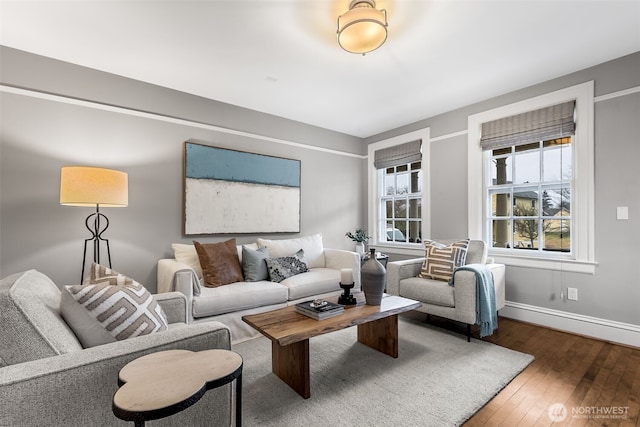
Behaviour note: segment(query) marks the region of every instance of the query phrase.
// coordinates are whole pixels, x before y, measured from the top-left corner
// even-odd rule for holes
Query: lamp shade
[[[338,43],[345,50],[352,53],[364,54],[372,51],[378,48],[386,41],[387,35],[387,19],[385,9],[379,10],[375,9],[375,2],[372,0],[353,0],[350,5],[350,10],[338,17]]]
[[[66,166],[61,169],[60,188],[60,204],[72,206],[94,206],[98,205],[102,207],[124,207],[128,205],[128,174],[126,173],[114,170],[94,167],[76,166]]]

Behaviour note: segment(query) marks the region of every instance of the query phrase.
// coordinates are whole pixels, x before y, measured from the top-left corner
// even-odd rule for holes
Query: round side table
[[[207,391],[229,383],[236,379],[236,395],[235,416],[236,426],[241,427],[241,402],[243,361],[240,355],[229,350],[216,349],[197,352],[185,350],[169,350],[145,355],[128,363],[119,372],[118,383],[120,387],[114,395],[112,409],[116,417],[126,421],[134,421],[135,426],[144,426],[145,421],[167,417],[184,410],[196,403]]]

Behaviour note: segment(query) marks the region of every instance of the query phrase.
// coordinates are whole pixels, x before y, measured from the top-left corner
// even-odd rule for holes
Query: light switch
[[[628,214],[628,207],[617,207],[617,220],[627,220],[629,219]]]

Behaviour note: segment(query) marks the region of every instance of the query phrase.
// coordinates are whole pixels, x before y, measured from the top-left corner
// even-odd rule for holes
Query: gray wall
[[[640,325],[640,105],[640,91],[619,97],[595,101],[595,241],[597,266],[595,275],[549,271],[507,266],[507,297],[509,301],[626,323]],[[640,87],[640,52],[625,57],[546,82],[380,134],[365,140],[371,143],[430,126],[432,138],[467,130],[467,116],[594,79],[596,97]],[[432,142],[429,163],[432,181],[431,212],[432,239],[467,237],[467,134]],[[573,286],[578,289],[579,301],[565,301],[559,298],[559,289]],[[616,206],[629,206],[629,221],[616,221]],[[457,171],[454,176],[445,173],[452,170]]]
[[[39,269],[59,284],[78,282],[83,242],[87,235],[83,222],[92,209],[59,206],[58,199],[60,166],[78,164],[112,167],[130,173],[130,205],[123,209],[104,209],[112,222],[109,231],[114,267],[155,289],[155,268],[158,258],[170,256],[170,243],[192,241],[181,234],[182,172],[182,144],[186,139],[224,147],[302,160],[302,202],[301,235],[322,231],[326,247],[353,248],[353,244],[343,236],[346,231],[366,224],[366,173],[362,140],[307,125],[2,47],[0,83],[200,122],[302,144],[287,145],[265,139],[237,135],[33,97],[0,92],[0,277],[29,268]],[[596,189],[596,275],[507,267],[507,300],[640,326],[640,249],[640,168],[640,93],[595,102]],[[370,143],[429,126],[432,138],[466,130],[469,115],[594,79],[596,97],[640,86],[640,53],[635,54],[368,138],[365,142]],[[466,134],[432,143],[430,164],[432,176],[431,203],[432,237],[440,240],[467,234]],[[579,301],[562,301],[557,295],[559,287],[578,287]],[[242,243],[253,241],[255,236],[236,236],[195,236],[200,241],[217,241],[235,237]],[[615,220],[615,206],[629,206],[629,221]],[[458,171],[457,179],[443,178],[449,169]],[[318,151],[313,148],[326,148],[337,152]]]
[[[11,49],[0,46],[1,63],[0,78],[3,85],[29,89],[29,94],[0,93],[0,277],[32,268],[42,271],[60,285],[79,282],[84,238],[89,237],[83,221],[94,209],[59,205],[59,169],[66,165],[90,165],[117,169],[129,173],[129,206],[125,208],[106,208],[102,210],[110,219],[110,228],[104,235],[110,240],[113,268],[136,279],[155,292],[157,259],[171,256],[171,242],[190,242],[193,238],[205,242],[221,241],[235,236],[240,244],[255,241],[255,235],[182,236],[183,141],[190,140],[216,146],[301,160],[301,233],[273,235],[266,237],[283,238],[322,232],[325,247],[353,249],[353,243],[343,234],[365,223],[365,147],[361,139],[187,94]],[[174,123],[130,114],[134,109],[258,135],[238,135],[192,124]],[[60,100],[42,99],[32,96],[34,91],[62,95]],[[123,112],[96,108],[96,103],[124,107]],[[90,105],[75,105],[69,101],[73,98],[91,101]]]

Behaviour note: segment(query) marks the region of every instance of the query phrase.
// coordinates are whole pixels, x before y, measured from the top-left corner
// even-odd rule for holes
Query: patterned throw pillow
[[[455,269],[465,264],[467,251],[469,243],[469,239],[464,239],[448,245],[448,246],[434,241],[428,240],[424,240],[425,250],[425,259],[419,277],[424,278],[446,281],[448,282],[452,277]]]
[[[67,286],[63,289],[61,303],[61,313],[82,344],[85,348],[125,339],[149,334],[168,329],[167,319],[162,309],[143,285],[106,267],[94,263],[91,267],[91,274],[88,284]]]
[[[304,256],[304,252],[301,248],[298,252],[292,255],[288,256],[273,258],[267,258],[266,261],[270,279],[273,282],[281,282],[287,278],[308,271],[308,267]]]

